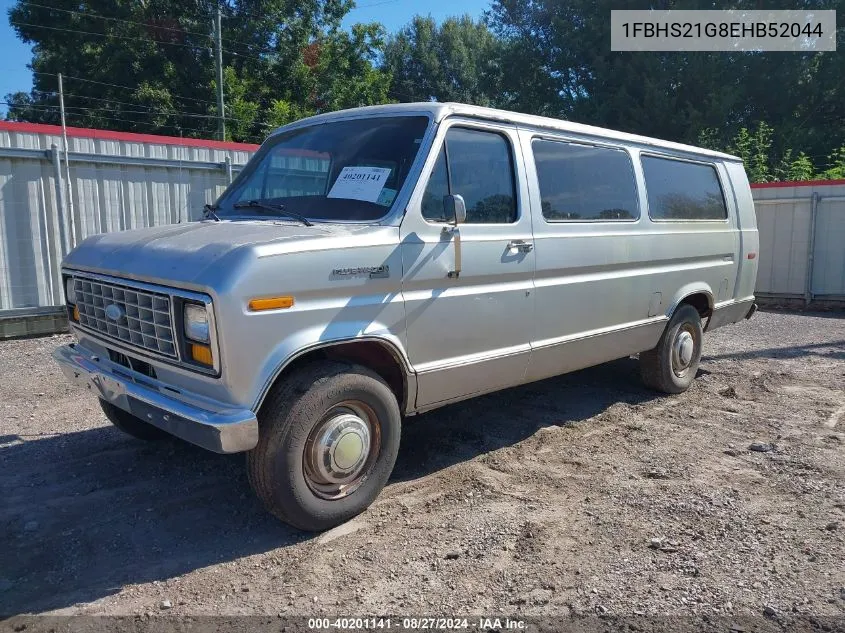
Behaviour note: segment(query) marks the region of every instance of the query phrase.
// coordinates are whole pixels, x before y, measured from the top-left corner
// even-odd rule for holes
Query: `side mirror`
[[[458,194],[453,195],[446,195],[443,199],[445,218],[451,218],[455,226],[466,222],[466,209],[465,202],[462,196]]]

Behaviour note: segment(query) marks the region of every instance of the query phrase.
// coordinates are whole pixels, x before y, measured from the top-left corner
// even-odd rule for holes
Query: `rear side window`
[[[444,146],[440,154],[423,196],[422,210],[424,218],[431,221],[445,221],[442,197],[448,194],[463,196],[467,212],[466,223],[486,224],[495,223],[513,223],[517,218],[514,173],[510,143],[502,134],[462,128],[452,128],[447,133]]]
[[[715,168],[711,165],[650,156],[642,156],[642,160],[650,217],[655,220],[722,220],[727,218],[727,210],[722,190]]]
[[[536,139],[531,143],[539,182],[543,218],[549,221],[592,221],[633,220],[639,217],[638,198],[632,163],[629,155],[624,150],[592,146],[559,141]]]

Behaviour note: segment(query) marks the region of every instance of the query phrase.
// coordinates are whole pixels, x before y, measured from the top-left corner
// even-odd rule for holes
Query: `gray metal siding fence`
[[[814,297],[833,296],[845,298],[845,187],[839,187],[843,194],[836,199],[822,195],[819,200],[815,229],[815,254],[811,292]]]
[[[759,269],[756,292],[759,296],[777,298],[802,298],[808,303],[814,300],[845,300],[845,182],[834,181],[830,183],[804,183],[793,186],[755,186],[752,190],[755,203],[760,239]]]
[[[760,244],[760,256],[756,288],[755,292],[776,295],[803,297],[808,268],[809,240],[811,209],[810,200],[767,201],[754,200],[757,213]]]
[[[98,233],[189,221],[200,217],[204,204],[213,202],[254,152],[254,147],[228,144],[221,148],[177,144],[179,139],[146,140],[138,141],[108,138],[108,134],[94,133],[88,138],[78,129],[68,138],[73,217],[69,216],[61,135],[49,126],[50,134],[31,130],[40,126],[25,125],[19,132],[14,124],[4,123],[0,129],[0,316],[35,314],[45,307],[61,305],[64,301],[60,275],[60,261],[69,250],[87,237]]]
[[[179,139],[130,140],[110,138],[108,133],[95,132],[86,137],[79,129],[68,139],[73,210],[72,220],[67,214],[68,204],[60,133],[51,127],[1,123],[0,128],[0,316],[36,314],[63,303],[59,263],[72,246],[94,234],[198,219],[205,203],[213,202],[252,154],[254,147],[228,144],[221,148],[179,144]],[[774,298],[845,299],[845,183],[753,187],[760,237],[760,249],[757,294]]]

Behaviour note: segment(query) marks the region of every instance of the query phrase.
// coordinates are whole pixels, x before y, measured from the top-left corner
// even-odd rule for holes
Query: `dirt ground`
[[[660,396],[641,387],[636,359],[627,359],[462,403],[406,421],[400,455],[390,484],[371,508],[357,519],[322,535],[300,534],[266,515],[247,487],[243,456],[218,456],[175,440],[146,445],[110,427],[91,396],[65,383],[49,354],[69,336],[0,342],[0,521],[3,532],[0,572],[0,614],[149,614],[355,614],[690,615],[781,617],[788,614],[845,617],[845,317],[834,314],[767,313],[707,335],[701,371],[691,390],[681,396]]]

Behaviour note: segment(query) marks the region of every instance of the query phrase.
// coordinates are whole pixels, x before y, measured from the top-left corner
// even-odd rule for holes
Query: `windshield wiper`
[[[284,217],[288,217],[300,221],[306,226],[310,227],[314,225],[305,217],[299,214],[293,212],[287,211],[284,205],[267,203],[261,202],[257,200],[251,200],[236,203],[232,206],[237,209],[249,208],[254,209],[261,209],[274,212],[278,215]]]
[[[220,217],[215,212],[218,207],[208,204],[204,204],[204,218],[212,218],[216,221],[221,221]]]

